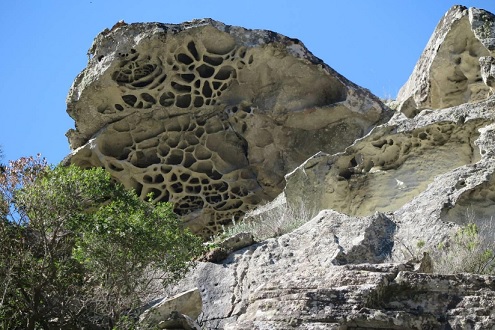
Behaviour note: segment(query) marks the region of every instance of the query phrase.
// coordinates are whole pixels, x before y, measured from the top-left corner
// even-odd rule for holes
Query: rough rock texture
[[[206,329],[495,329],[495,277],[469,274],[442,275],[434,273],[435,265],[425,251],[432,251],[469,220],[490,223],[495,212],[495,96],[490,92],[494,77],[493,62],[490,53],[494,47],[492,15],[482,10],[455,6],[444,17],[410,79],[401,92],[402,108],[388,123],[378,126],[343,151],[334,154],[321,152],[310,158],[286,176],[285,199],[288,206],[305,204],[308,209],[321,210],[315,218],[291,233],[246,247],[233,253],[220,264],[203,263],[170,293],[198,286],[203,299],[203,310],[197,321]],[[473,219],[465,217],[468,211]]]
[[[156,330],[154,329],[183,330],[201,330],[201,327],[192,319],[186,315],[177,313],[178,312],[172,312],[169,317],[159,322],[156,326],[152,326],[151,329]],[[142,329],[144,328],[139,328]]]
[[[129,187],[135,188],[144,199],[151,192],[155,200],[175,202],[175,208],[193,230],[207,236],[219,230],[221,224],[229,222],[257,204],[275,198],[285,186],[284,175],[318,151],[332,153],[341,151],[372,128],[390,117],[390,111],[372,94],[350,82],[311,54],[300,42],[269,31],[245,29],[206,19],[175,25],[152,23],[127,25],[123,23],[99,34],[89,52],[90,58],[87,68],[77,77],[69,93],[67,111],[76,122],[76,129],[67,132],[73,152],[67,161],[83,166],[103,166],[116,178]]]
[[[174,297],[151,322],[160,327],[194,329],[198,324],[204,329],[495,329],[495,277],[465,274],[437,275],[429,253],[467,222],[466,212],[479,222],[491,223],[495,208],[495,94],[495,17],[484,10],[454,6],[441,20],[411,76],[398,95],[398,111],[391,119],[389,111],[373,96],[345,79],[308,52],[300,42],[268,31],[247,30],[206,19],[174,26],[159,23],[120,25],[99,35],[90,51],[91,58],[87,68],[77,78],[68,97],[68,111],[78,127],[68,134],[73,151],[68,161],[84,166],[104,166],[114,177],[137,189],[143,198],[152,192],[155,199],[176,202],[176,209],[194,230],[205,235],[263,201],[271,200],[284,190],[275,207],[293,207],[303,204],[308,210],[320,212],[316,217],[291,233],[255,244],[245,233],[229,240],[215,252],[203,262],[167,294],[172,295],[197,288],[203,305],[197,319],[176,307]]]
[[[426,232],[414,232],[416,226],[432,229],[435,225],[435,219],[441,219],[459,224],[465,224],[467,209],[480,219],[489,218],[495,210],[495,200],[493,176],[495,169],[495,123],[495,97],[484,101],[436,111],[424,112],[410,120],[399,114],[387,124],[378,127],[367,136],[357,141],[343,153],[329,155],[321,153],[313,157],[287,176],[286,198],[291,203],[310,202],[315,209],[331,209],[351,215],[366,216],[377,212],[393,212],[399,219],[407,218],[411,227],[408,240]]]
[[[202,310],[202,303],[201,296],[197,288],[193,288],[189,290],[176,295],[172,297],[163,299],[159,302],[148,309],[140,316],[140,324],[142,327],[158,325],[159,329],[196,329],[194,326],[194,321],[200,314]]]
[[[423,109],[440,109],[485,99],[493,94],[492,85],[493,73],[490,68],[495,54],[495,16],[485,10],[460,6],[455,6],[447,12],[435,30],[409,79],[399,92],[397,99],[400,104],[399,109],[409,117],[413,117]]]
[[[209,249],[204,255],[199,258],[199,261],[220,262],[226,259],[230,253],[240,249],[251,245],[255,243],[254,238],[252,233],[246,232],[242,232],[226,238],[218,242],[210,242],[206,243]]]
[[[399,222],[380,213],[364,218],[351,217],[328,210],[322,212],[314,219],[293,232],[235,252],[222,264],[202,263],[176,290],[197,286],[203,298],[203,313],[197,318],[203,329],[352,329],[490,329],[495,326],[495,277],[463,274],[455,275],[445,275],[418,273],[412,272],[417,264],[385,262],[399,243],[395,237],[401,229]]]

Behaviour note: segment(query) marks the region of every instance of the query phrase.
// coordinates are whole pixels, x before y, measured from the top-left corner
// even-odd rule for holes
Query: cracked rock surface
[[[399,94],[400,110],[386,123],[378,126],[343,150],[335,153],[319,152],[285,176],[286,184],[282,197],[287,206],[305,205],[306,209],[319,212],[317,216],[293,232],[246,247],[231,254],[222,263],[203,263],[175,288],[170,289],[173,293],[197,287],[203,298],[203,310],[197,321],[207,329],[495,329],[495,277],[470,274],[435,275],[435,265],[427,253],[420,259],[415,249],[421,241],[422,251],[433,251],[470,220],[466,215],[468,211],[480,226],[486,223],[492,227],[495,207],[495,98],[491,89],[493,68],[490,55],[494,47],[493,15],[480,9],[455,6],[442,19],[410,79]]]
[[[310,53],[299,40],[288,38],[270,31],[252,30],[226,25],[209,18],[176,25],[156,23],[121,24],[98,35],[89,51],[90,61],[74,82],[67,99],[68,113],[75,121],[76,128],[67,133],[73,151],[67,161],[85,167],[102,166],[129,188],[135,188],[143,199],[151,193],[155,200],[174,202],[176,210],[192,230],[207,237],[261,202],[274,199],[285,186],[284,176],[318,151],[333,153],[343,150],[376,125],[387,120],[392,113],[375,96],[347,80]]]
[[[415,263],[389,263],[386,259],[399,243],[397,238],[401,225],[393,216],[379,213],[372,216],[355,218],[326,209],[312,220],[293,232],[240,250],[232,254],[221,264],[203,263],[170,293],[197,287],[203,298],[203,313],[197,318],[203,329],[363,329],[490,329],[495,326],[495,277],[469,274],[444,275],[419,273],[414,271]]]
[[[467,222],[466,212],[491,225],[495,207],[495,98],[492,89],[495,83],[495,16],[481,9],[454,6],[441,20],[411,76],[398,95],[398,111],[394,115],[370,93],[345,79],[310,53],[299,41],[271,32],[230,26],[208,19],[179,24],[121,24],[98,35],[90,51],[89,65],[76,79],[68,96],[68,111],[77,125],[68,135],[73,151],[67,161],[84,167],[102,166],[127,186],[137,189],[143,198],[151,193],[155,200],[172,201],[188,226],[207,237],[233,218],[237,220],[247,210],[278,196],[279,207],[303,205],[317,216],[293,232],[253,244],[247,233],[230,239],[219,254],[201,263],[167,294],[182,297],[164,301],[157,322],[167,328],[244,329],[495,329],[495,277],[469,274],[438,275],[427,252],[420,259],[413,249],[421,242],[423,251],[432,251]],[[197,303],[191,316],[177,307],[181,300],[192,296]]]

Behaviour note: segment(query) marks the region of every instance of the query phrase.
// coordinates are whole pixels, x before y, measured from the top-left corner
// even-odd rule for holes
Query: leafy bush
[[[7,329],[46,329],[61,328],[66,329],[123,327],[122,322],[133,318],[129,312],[143,305],[156,279],[169,283],[179,278],[191,265],[190,260],[201,252],[201,240],[182,228],[179,219],[173,214],[171,205],[166,203],[151,204],[141,201],[134,192],[125,190],[122,185],[114,183],[103,169],[83,170],[74,166],[50,168],[43,159],[30,157],[9,163],[0,177],[0,327]]]

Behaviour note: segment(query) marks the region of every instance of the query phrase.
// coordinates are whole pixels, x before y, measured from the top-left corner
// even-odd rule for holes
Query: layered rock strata
[[[443,17],[406,85],[401,90],[398,97],[399,111],[387,123],[389,112],[376,98],[348,81],[309,53],[300,42],[268,31],[247,30],[206,19],[174,26],[159,23],[120,25],[99,35],[91,49],[89,66],[78,76],[69,94],[68,109],[78,128],[68,133],[73,151],[68,160],[81,166],[104,166],[118,179],[145,197],[176,202],[176,209],[195,231],[208,235],[218,230],[219,225],[285,190],[273,207],[304,207],[319,214],[294,232],[253,244],[251,235],[243,234],[221,243],[220,253],[204,258],[215,262],[203,262],[169,293],[187,292],[154,307],[142,318],[163,328],[252,329],[495,329],[495,277],[466,274],[438,275],[428,254],[470,220],[490,225],[495,208],[495,107],[494,84],[495,16],[481,9],[455,6]]]
[[[144,199],[151,194],[154,200],[174,202],[176,210],[194,231],[207,236],[219,230],[220,226],[242,216],[245,211],[264,201],[269,201],[278,195],[285,185],[284,175],[318,151],[334,153],[342,150],[377,124],[389,118],[391,112],[372,94],[348,81],[310,53],[301,42],[269,31],[253,30],[230,26],[208,19],[176,25],[153,23],[127,25],[123,23],[98,35],[89,51],[90,59],[87,67],[76,79],[69,93],[67,111],[76,122],[76,129],[67,132],[73,152],[67,161],[85,167],[102,166],[129,188],[134,188]]]
[[[368,217],[351,217],[328,210],[322,212],[312,220],[293,232],[240,250],[232,254],[222,263],[203,263],[174,290],[183,290],[197,286],[203,298],[202,314],[197,319],[203,329],[340,329],[490,329],[495,326],[495,277],[465,274],[443,275],[416,272],[422,261],[395,263],[388,262],[400,247],[407,254],[405,247],[397,239],[397,234],[402,230],[400,221],[392,216],[379,213]],[[446,231],[449,226],[435,224],[436,229]],[[432,231],[423,233],[423,237],[430,236]],[[412,239],[405,244],[416,244]]]
[[[286,177],[288,183],[285,192],[288,199],[292,202],[310,201],[316,209],[331,209],[351,215],[366,216],[378,211],[383,212],[393,212],[417,199],[421,199],[426,194],[437,196],[434,200],[429,200],[432,205],[447,209],[456,204],[457,200],[474,189],[487,185],[495,169],[493,165],[495,161],[491,147],[495,142],[492,135],[495,118],[495,100],[492,98],[476,104],[468,104],[436,111],[425,112],[411,120],[399,115],[392,119],[388,124],[378,127],[367,136],[357,141],[344,152],[332,155],[321,153],[314,156]]]

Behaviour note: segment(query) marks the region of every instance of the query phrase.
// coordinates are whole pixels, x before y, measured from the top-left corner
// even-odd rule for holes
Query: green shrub
[[[122,321],[132,319],[130,312],[146,303],[157,280],[169,283],[181,277],[191,266],[190,260],[201,252],[201,240],[182,227],[170,204],[164,203],[153,204],[141,201],[134,192],[126,190],[122,185],[114,183],[103,169],[83,170],[74,166],[50,168],[43,159],[30,157],[9,163],[0,177],[0,286],[0,327],[11,329],[50,329],[57,328],[70,329],[91,328],[110,329],[114,327],[123,328]]]
[[[439,245],[433,255],[435,273],[462,273],[493,274],[495,269],[495,243],[493,239],[493,231],[488,228],[484,228],[484,230],[480,230],[479,225],[473,222],[469,222],[458,230],[454,236],[447,242]]]

